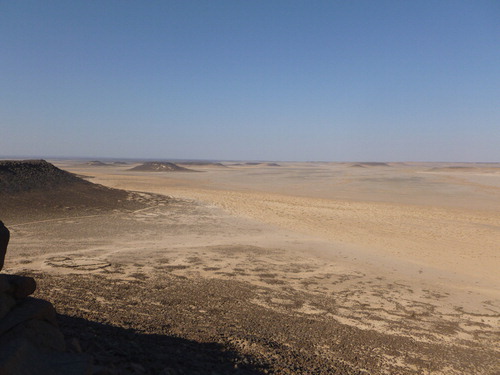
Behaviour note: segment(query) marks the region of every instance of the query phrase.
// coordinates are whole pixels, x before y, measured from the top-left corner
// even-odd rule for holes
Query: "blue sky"
[[[500,161],[500,3],[496,1],[237,1],[0,1],[0,156],[59,156],[257,160],[406,161]]]

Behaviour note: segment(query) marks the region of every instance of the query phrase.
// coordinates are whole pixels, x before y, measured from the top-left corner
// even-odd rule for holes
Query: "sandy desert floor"
[[[115,334],[125,337],[130,331],[142,333],[137,342],[153,340],[168,358],[131,348],[120,354],[101,336],[102,344],[88,343],[88,350],[97,354],[103,347],[114,356],[97,357],[98,364],[115,363],[116,368],[138,373],[206,373],[208,363],[215,373],[352,374],[500,374],[500,164],[391,163],[387,165],[344,163],[281,163],[277,165],[199,165],[194,172],[128,172],[133,165],[89,166],[79,161],[55,161],[55,165],[109,187],[142,192],[138,197],[148,206],[137,210],[85,215],[85,211],[33,221],[14,219],[8,224],[13,234],[5,271],[36,274],[42,294],[50,296],[71,330],[73,318],[126,330]],[[174,362],[179,346],[198,361]]]

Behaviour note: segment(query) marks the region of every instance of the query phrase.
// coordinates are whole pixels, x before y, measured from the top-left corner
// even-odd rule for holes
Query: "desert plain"
[[[52,302],[60,314],[61,325],[66,334],[78,340],[80,346],[95,357],[96,373],[131,374],[500,374],[500,163],[312,163],[271,162],[175,163],[190,170],[141,171],[132,169],[142,163],[89,163],[79,160],[52,160],[53,165],[93,183],[131,192],[123,201],[124,206],[92,207],[65,204],[52,211],[4,211],[2,219],[12,232],[4,272],[32,275],[38,280],[40,294]]]

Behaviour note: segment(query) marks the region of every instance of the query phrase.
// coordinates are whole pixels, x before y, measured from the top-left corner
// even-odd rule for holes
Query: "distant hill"
[[[235,163],[230,165],[233,166],[265,166],[276,167],[280,167],[281,165],[277,163],[273,162],[266,162],[268,163],[260,162],[246,162],[244,163]]]
[[[381,166],[386,167],[390,167],[390,165],[384,162],[362,162],[358,163],[354,166],[360,167],[358,166],[371,167],[377,167]]]
[[[91,166],[107,166],[111,165],[97,160],[95,161],[90,161],[84,164]]]
[[[129,169],[129,171],[164,172],[177,172],[181,171],[188,172],[195,172],[194,170],[183,167],[170,162],[147,162],[140,165]]]
[[[214,167],[227,168],[225,165],[219,162],[214,162],[196,161],[191,161],[187,162],[181,162],[177,164],[179,164],[188,166],[207,167]]]

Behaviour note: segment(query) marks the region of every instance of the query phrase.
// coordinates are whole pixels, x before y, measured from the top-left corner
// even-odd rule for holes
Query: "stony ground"
[[[77,338],[83,350],[94,355],[97,369],[107,369],[101,373],[120,374],[136,373],[141,374],[268,374],[369,374],[394,373],[403,374],[432,373],[443,370],[447,364],[452,364],[455,373],[493,373],[496,358],[493,351],[489,352],[480,347],[476,348],[427,344],[410,339],[354,328],[324,317],[297,313],[290,304],[280,311],[259,306],[252,302],[264,293],[270,301],[284,296],[271,289],[261,288],[235,281],[211,279],[190,279],[166,273],[157,273],[147,277],[141,274],[130,280],[121,279],[115,275],[55,275],[32,273],[39,283],[38,294],[54,303],[60,315],[61,327],[68,339]],[[300,305],[305,299],[319,303],[313,296],[291,291],[285,296]],[[405,358],[404,366],[396,358]]]

